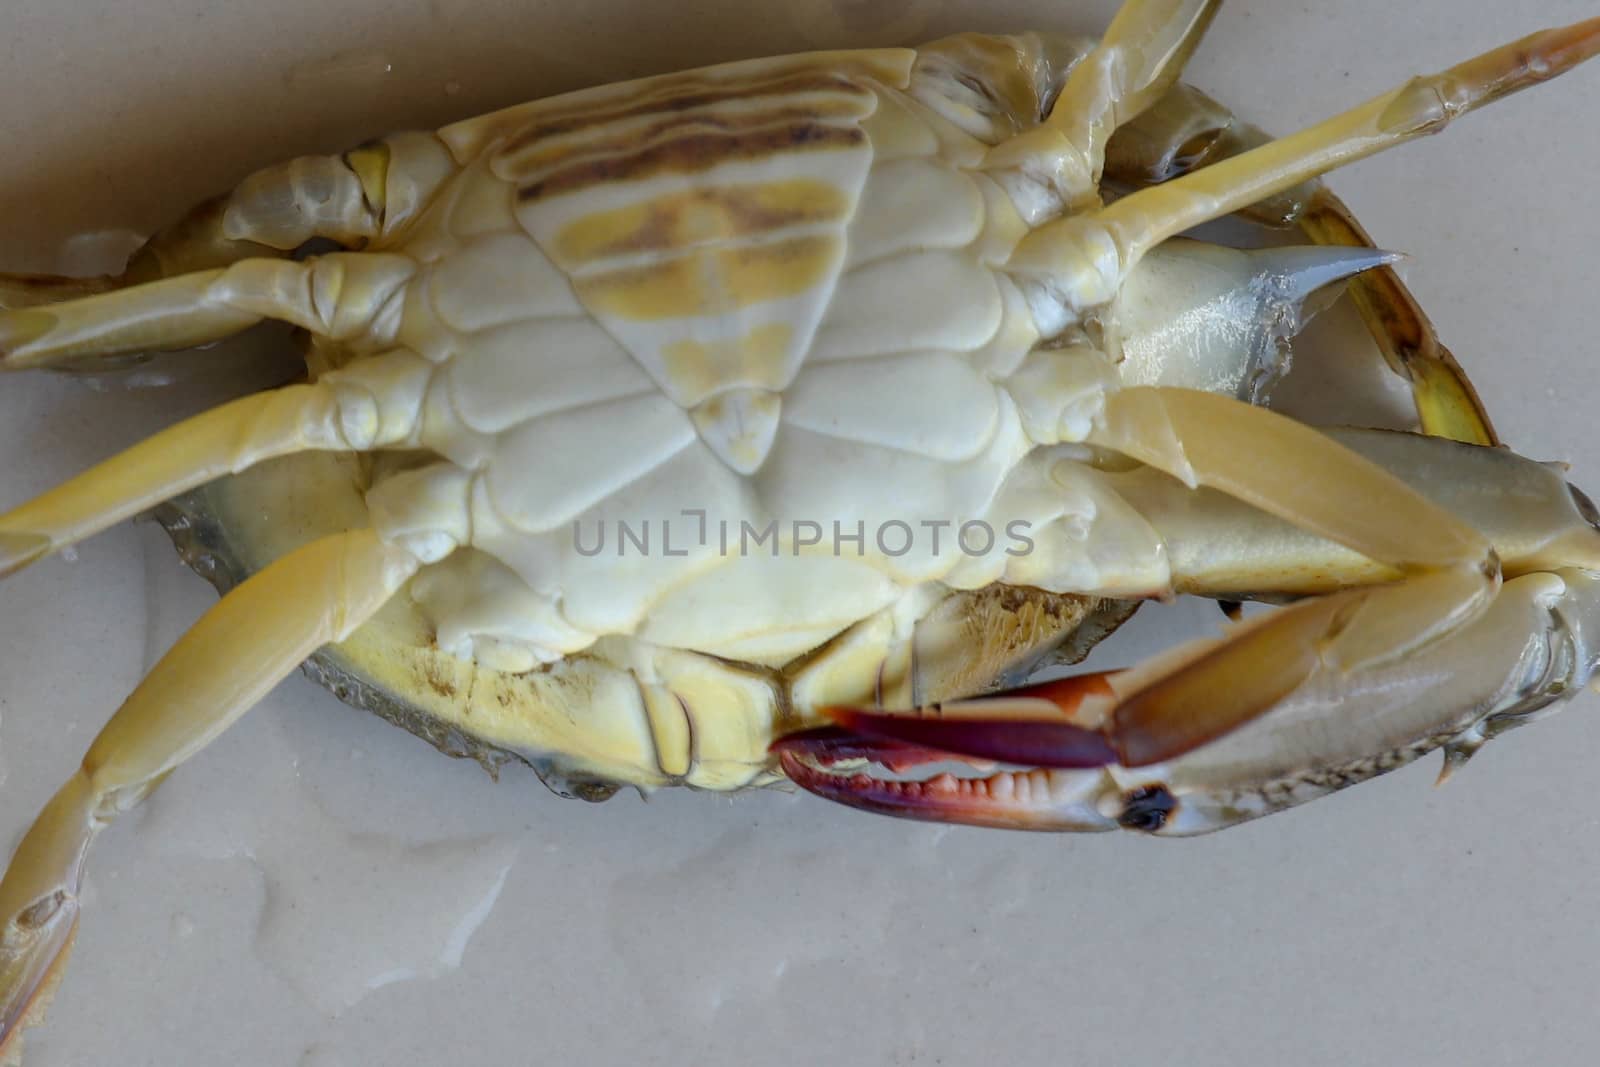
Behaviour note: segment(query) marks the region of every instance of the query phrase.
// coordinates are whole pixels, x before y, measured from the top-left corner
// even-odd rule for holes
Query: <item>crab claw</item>
[[[1024,829],[1085,829],[1108,820],[1086,799],[1102,791],[1094,769],[1139,770],[1181,760],[1263,718],[1311,682],[1312,690],[1350,688],[1354,680],[1382,676],[1413,654],[1477,619],[1493,600],[1498,584],[1464,570],[1435,572],[1399,582],[1311,598],[1236,626],[1223,638],[1188,642],[1131,670],[1087,674],[1013,689],[987,698],[953,702],[907,714],[889,714],[858,708],[827,708],[824,712],[853,737],[827,736],[820,745],[792,738],[778,748],[784,772],[801,787],[850,806],[907,817]],[[873,760],[871,741],[947,753],[950,760],[965,764],[971,756],[1018,766],[979,777],[944,773],[921,779],[876,776],[866,769],[844,778],[840,765]],[[1162,789],[1132,807],[1137,827],[1149,803],[1177,805],[1169,793]],[[1115,821],[1127,826],[1125,803]]]
[[[1195,642],[1130,671],[1084,675],[912,713],[887,714],[856,708],[827,709],[835,725],[788,736],[772,746],[787,776],[804,789],[844,805],[906,818],[1021,830],[1094,831],[1123,828],[1171,836],[1204,833],[1278,811],[1399,767],[1442,745],[1457,767],[1465,754],[1588,684],[1600,666],[1600,579],[1591,568],[1566,568],[1511,578],[1480,611],[1455,611],[1459,625],[1433,628],[1434,637],[1387,656],[1395,635],[1389,624],[1420,594],[1436,610],[1448,604],[1415,581],[1314,599],[1240,625],[1223,641]]]
[[[769,749],[782,757],[787,754],[810,759],[832,766],[870,762],[881,765],[892,773],[903,773],[928,764],[953,759],[965,759],[943,750],[928,748],[882,736],[876,736],[839,726],[822,726],[787,735],[774,742]]]
[[[899,817],[1016,829],[1058,830],[1110,828],[1094,810],[1089,793],[1077,798],[1065,794],[1082,791],[1084,775],[1061,772],[1103,767],[1118,762],[1118,754],[1103,724],[1120,697],[1111,680],[1124,672],[1098,672],[1022,687],[994,697],[950,703],[915,714],[889,714],[851,707],[829,707],[823,712],[837,724],[788,735],[771,746],[787,776],[803,789],[845,805]],[[889,774],[905,776],[924,766],[957,763],[975,776],[941,773],[923,779],[883,777],[866,769],[875,764]],[[860,767],[853,775],[840,772],[848,767]],[[1000,768],[996,764],[1021,765],[1016,769]]]
[[[903,743],[926,749],[1006,763],[1065,769],[1100,767],[1118,761],[1118,753],[1102,729],[1072,722],[1066,717],[1096,697],[1106,697],[1108,709],[1117,699],[1103,674],[1089,674],[1019,689],[1004,697],[947,705],[922,716],[894,715],[852,708],[828,708],[824,712],[845,730],[867,737]],[[1030,717],[1037,710],[1041,717]]]

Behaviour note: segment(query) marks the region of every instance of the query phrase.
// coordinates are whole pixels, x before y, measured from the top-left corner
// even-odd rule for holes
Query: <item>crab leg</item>
[[[340,156],[302,157],[248,176],[233,192],[198,205],[181,220],[156,234],[136,253],[121,276],[73,278],[44,275],[0,274],[0,308],[13,309],[36,306],[233,264],[247,258],[286,256],[313,239],[319,238],[352,248],[378,235],[384,223],[392,149],[388,143],[379,142]]]
[[[1165,549],[1173,592],[1228,599],[1317,595],[1357,586],[1398,581],[1402,571],[1268,515],[1236,498],[1211,489],[1191,489],[1169,475],[1145,466],[1129,471],[1101,475],[1109,487],[1155,528]],[[1577,566],[1600,571],[1600,539],[1593,505],[1565,481],[1559,470],[1502,449],[1468,445],[1443,438],[1396,431],[1343,429],[1320,432],[1407,482],[1418,492],[1485,535],[1507,577]]]
[[[1169,182],[1143,189],[1092,213],[1066,217],[1035,230],[1020,242],[1007,266],[1016,273],[1037,278],[1079,311],[1103,304],[1115,294],[1128,270],[1155,245],[1192,227],[1239,210],[1332,169],[1443,128],[1452,119],[1527,86],[1547,80],[1600,53],[1600,17],[1560,29],[1540,32],[1430,77],[1416,79],[1335,118]]]
[[[211,742],[321,645],[342,640],[379,610],[416,570],[419,561],[405,550],[384,543],[369,529],[319,539],[280,560],[227,595],[172,647],[106,725],[89,749],[79,770],[44,808],[14,854],[0,886],[0,1059],[64,960],[75,932],[84,859],[91,840],[101,828],[138,803],[173,769]]]
[[[1043,124],[994,148],[984,163],[987,170],[1021,169],[1025,178],[1050,188],[1055,203],[1040,204],[1030,215],[1072,210],[1099,204],[1097,191],[1105,161],[1106,146],[1115,130],[1160,99],[1175,83],[1220,6],[1220,0],[1126,0],[1094,50],[1074,67]]]
[[[1488,445],[1499,443],[1486,410],[1453,354],[1444,346],[1420,305],[1392,267],[1382,266],[1353,281],[1349,290],[1391,369],[1409,382],[1423,432],[1469,443]],[[1180,84],[1136,119],[1119,130],[1107,148],[1107,177],[1137,187],[1161,183],[1268,143],[1272,139],[1261,129],[1237,120],[1227,108],[1193,87]],[[1243,209],[1243,215],[1268,226],[1297,225],[1306,236],[1321,245],[1371,249],[1376,245],[1343,202],[1319,180],[1314,179]]]
[[[403,288],[416,269],[414,261],[402,255],[337,253],[304,262],[251,259],[220,270],[197,272],[36,308],[0,312],[0,369],[17,370],[56,365],[85,356],[103,357],[156,349],[178,349],[221,340],[269,317],[287,322],[334,340],[348,340],[366,331],[384,312],[397,312]]]
[[[1405,573],[1461,567],[1480,574],[1493,564],[1489,543],[1478,530],[1428,500],[1393,475],[1313,429],[1277,413],[1203,391],[1160,387],[1131,387],[1110,395],[1103,418],[1089,442],[1122,452],[1193,487],[1208,486]]]
[[[1210,643],[1127,676],[1114,718],[1117,761],[1129,766],[1157,762],[1191,750],[1252,718],[1254,702],[1273,705],[1316,673],[1347,674],[1373,670],[1428,645],[1469,621],[1494,589],[1468,567],[1449,567],[1396,582],[1409,568],[1391,556],[1381,565],[1281,524],[1218,493],[1194,492],[1148,470],[1111,478],[1120,492],[1160,531],[1168,549],[1175,589],[1212,593],[1237,591],[1239,578],[1249,572],[1256,593],[1305,593],[1357,582],[1386,582],[1303,602],[1238,629],[1224,642]],[[1508,453],[1413,435],[1348,431],[1339,437],[1391,470],[1404,470],[1452,513],[1479,521],[1509,575],[1600,568],[1600,538],[1593,508],[1550,469]],[[1373,497],[1374,511],[1392,506]]]
[[[236,473],[269,458],[307,450],[351,450],[372,436],[368,429],[343,421],[336,389],[323,385],[298,385],[242,398],[187,420],[152,437],[0,517],[0,576],[6,575],[176,495],[228,473]]]

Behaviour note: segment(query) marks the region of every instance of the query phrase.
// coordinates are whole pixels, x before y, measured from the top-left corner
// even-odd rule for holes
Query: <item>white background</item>
[[[1033,836],[894,823],[786,794],[621,796],[599,808],[556,799],[528,772],[510,767],[499,784],[377,720],[350,711],[298,675],[100,841],[93,857],[82,936],[47,1029],[32,1032],[30,1064],[301,1065],[548,1063],[958,1063],[1036,1060],[1067,1064],[1593,1064],[1600,822],[1596,809],[1597,697],[1492,746],[1444,790],[1431,789],[1436,760],[1260,823],[1195,841]],[[824,45],[907,43],[960,29],[1062,28],[1095,33],[1111,16],[1111,1],[822,0],[625,3],[620,0],[8,0],[0,17],[0,268],[50,269],[72,234],[123,227],[146,231],[256,167],[299,152],[337,149],[400,126],[427,126],[561,89],[717,60]],[[1441,137],[1359,165],[1334,181],[1382,244],[1415,255],[1405,273],[1482,391],[1503,435],[1526,455],[1574,462],[1574,481],[1599,488],[1594,175],[1600,168],[1600,64],[1466,120]],[[213,598],[148,524],[123,526],[0,586],[0,851],[7,849],[149,663]],[[1229,0],[1189,78],[1268,128],[1283,132],[1533,29],[1594,14],[1582,0],[1346,0],[1338,4]],[[0,505],[10,506],[239,384],[219,349],[202,380],[174,390],[109,388],[29,374],[0,382]],[[1146,609],[1142,630],[1111,651],[1108,664],[1214,622],[1214,608]]]

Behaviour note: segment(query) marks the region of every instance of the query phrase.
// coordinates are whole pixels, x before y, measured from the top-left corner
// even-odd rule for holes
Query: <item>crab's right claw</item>
[[[1312,600],[1239,628],[1230,639],[1193,645],[1135,671],[1081,676],[915,713],[830,709],[837,725],[788,736],[773,745],[785,773],[802,788],[845,805],[905,818],[1022,830],[1083,831],[1125,828],[1168,834],[1196,834],[1269,813],[1404,765],[1432,748],[1445,747],[1447,776],[1489,738],[1530,719],[1555,701],[1581,690],[1600,664],[1600,578],[1586,568],[1529,574],[1509,581],[1476,613],[1457,606],[1458,626],[1434,626],[1432,640],[1410,638],[1398,656],[1382,648],[1399,598],[1420,593],[1411,611],[1449,605],[1448,590],[1408,590],[1409,582]],[[1285,656],[1282,661],[1257,658],[1268,649]]]
[[[974,765],[966,756],[860,734],[842,727],[822,727],[785,736],[772,746],[788,779],[809,792],[845,806],[896,817],[1006,829],[1045,830],[1079,830],[1100,828],[1061,820],[1063,807],[1056,784],[1082,781],[1083,774],[1039,768],[996,769],[983,776],[967,776],[946,772],[922,779],[890,777],[868,768],[875,765],[900,775],[934,763],[958,763],[972,770]]]
[[[1128,671],[1077,676],[910,712],[855,708],[824,709],[834,725],[785,737],[773,746],[788,777],[803,788],[851,806],[911,818],[1035,830],[1099,830],[1123,826],[1166,833],[1199,833],[1291,805],[1399,766],[1443,744],[1456,766],[1483,741],[1587,683],[1600,661],[1600,528],[1592,505],[1550,468],[1499,450],[1408,434],[1345,432],[1337,438],[1353,452],[1426,491],[1450,522],[1420,518],[1413,530],[1432,524],[1433,535],[1381,539],[1405,499],[1373,480],[1369,498],[1385,493],[1391,502],[1345,529],[1313,499],[1291,506],[1283,494],[1265,503],[1368,548],[1363,556],[1213,490],[1194,491],[1149,467],[1116,476],[1118,490],[1163,534],[1176,588],[1218,597],[1234,591],[1239,573],[1276,573],[1278,583],[1255,591],[1307,598],[1235,626],[1221,638],[1190,643]],[[1190,448],[1203,481],[1220,482],[1225,466],[1203,448]],[[1256,450],[1263,470],[1280,454],[1313,456],[1313,441]],[[1477,537],[1504,567],[1505,580],[1474,565]],[[1373,474],[1351,465],[1316,484],[1349,486]],[[1308,470],[1339,461],[1324,443]],[[1276,416],[1235,404],[1268,429]],[[1430,562],[1401,562],[1417,552],[1433,553]],[[1198,446],[1202,435],[1178,434]]]
[[[1105,714],[1117,705],[1116,672],[1086,674],[1024,687],[988,698],[949,703],[922,715],[890,714],[835,706],[825,712],[836,724],[784,736],[771,746],[790,780],[808,791],[849,806],[892,816],[1004,828],[1051,830],[1093,828],[1062,814],[1073,806],[1060,798],[1058,786],[1082,781],[1083,776],[1062,772],[1101,767],[1116,762],[1117,754],[1103,728]],[[939,763],[959,764],[979,778],[945,773],[919,779],[912,776],[919,770]],[[999,768],[996,764],[1017,764],[1017,769]]]

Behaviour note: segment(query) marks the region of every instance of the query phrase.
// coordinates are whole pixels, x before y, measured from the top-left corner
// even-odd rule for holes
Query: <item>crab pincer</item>
[[[1600,531],[1559,473],[1511,454],[1418,436],[1327,433],[1262,407],[1317,292],[1391,263],[1326,199],[1300,218],[1314,248],[1244,251],[1182,237],[1196,226],[1302,192],[1324,172],[1408,141],[1600,52],[1600,18],[1523,39],[1277,141],[1184,135],[1208,110],[1178,85],[1219,0],[1128,0],[1099,43],[1047,34],[959,35],[926,46],[774,56],[594,88],[263,170],[156,235],[118,273],[92,279],[0,274],[0,374],[115,369],[150,352],[209,345],[271,320],[306,342],[305,379],[184,420],[46,492],[0,509],[0,578],[19,571],[152,507],[172,508],[179,548],[228,590],[133,690],[29,828],[0,878],[0,1063],[16,1053],[72,946],[90,841],[226,730],[309,656],[325,684],[459,754],[525,759],[561,791],[605,796],[624,785],[732,790],[776,782],[775,762],[803,787],[880,811],[1009,827],[1197,833],[1281,809],[1444,747],[1454,767],[1489,737],[1574,691],[1600,664]],[[1062,648],[1087,649],[1127,616],[1130,602],[1184,594],[1293,603],[1131,670],[1035,683],[1032,671]],[[1422,428],[1488,444],[1495,438],[1469,386],[1402,288],[1366,285],[1368,314],[1394,367],[1410,378]],[[1115,142],[1149,115],[1136,152]]]
[[[1408,655],[1349,671],[1321,665],[1264,711],[1239,704],[1224,689],[1202,688],[1181,667],[1139,684],[1139,671],[1095,673],[1068,680],[1079,689],[1109,690],[1114,696],[1081,700],[1070,686],[1047,683],[912,714],[839,707],[826,713],[838,725],[788,736],[772,746],[791,781],[815,794],[851,807],[907,818],[1022,830],[1089,831],[1123,828],[1174,836],[1209,832],[1292,806],[1397,768],[1440,746],[1445,750],[1444,778],[1486,741],[1531,719],[1552,700],[1589,682],[1597,658],[1596,637],[1581,621],[1600,605],[1600,585],[1588,571],[1534,574],[1508,581],[1479,618]],[[1197,723],[1221,732],[1204,744],[1193,744]],[[1163,688],[1177,686],[1194,700],[1163,702]]]
[[[1600,661],[1600,637],[1591,614],[1600,606],[1600,540],[1593,507],[1551,468],[1500,451],[1411,434],[1346,431],[1336,439],[1385,469],[1434,479],[1421,487],[1434,503],[1483,532],[1502,571],[1488,579],[1468,568],[1440,568],[1408,578],[1330,540],[1315,537],[1218,491],[1188,492],[1175,479],[1145,469],[1114,476],[1118,489],[1163,535],[1174,571],[1171,590],[1222,596],[1245,564],[1279,574],[1279,595],[1304,598],[1236,624],[1222,635],[1184,644],[1132,669],[1086,673],[903,711],[852,705],[824,709],[829,726],[788,735],[772,746],[784,771],[798,786],[843,804],[903,817],[1020,829],[1084,831],[1122,827],[1167,834],[1203,833],[1288,807],[1387,771],[1442,746],[1450,773],[1494,736],[1529,720],[1554,699],[1587,685]],[[1372,583],[1316,595],[1359,574]]]

